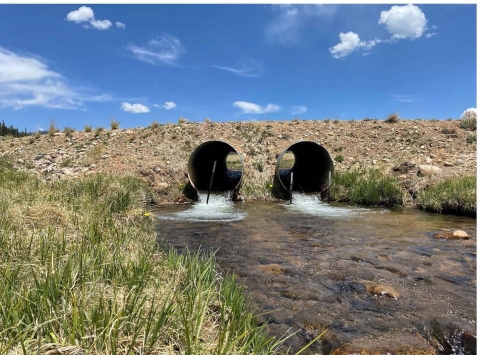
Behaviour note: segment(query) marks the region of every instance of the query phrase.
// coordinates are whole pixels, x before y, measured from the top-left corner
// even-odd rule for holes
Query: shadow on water
[[[327,335],[313,345],[305,354],[328,353],[333,349],[349,344],[350,349],[363,349],[367,351],[394,352],[407,347],[420,350],[433,346],[438,354],[473,354],[476,341],[476,220],[466,217],[444,216],[408,209],[365,208],[323,203],[311,196],[295,195],[293,204],[260,202],[233,204],[221,196],[214,197],[212,204],[160,206],[154,211],[158,216],[158,239],[178,249],[200,249],[207,253],[216,251],[216,259],[222,269],[234,272],[252,301],[252,306],[260,322],[276,337],[295,332],[285,343],[285,353],[290,346],[291,354],[300,349],[324,329],[329,329]],[[366,290],[367,283],[378,283],[392,286],[400,295],[399,299],[370,295]],[[449,228],[466,230],[472,240],[441,240],[433,238],[434,232]]]

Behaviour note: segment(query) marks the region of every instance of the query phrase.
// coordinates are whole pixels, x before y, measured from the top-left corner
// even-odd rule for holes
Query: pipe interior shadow
[[[212,174],[214,163],[216,161],[215,171],[213,175],[213,179],[211,191],[217,192],[226,191],[230,191],[239,189],[243,172],[243,160],[240,154],[232,146],[225,142],[221,141],[207,141],[198,146],[191,154],[188,163],[188,177],[191,184],[197,191],[208,191]]]
[[[310,193],[314,192],[321,193],[325,192],[328,188],[329,178],[333,177],[334,165],[329,153],[324,147],[317,143],[309,141],[302,141],[294,144],[287,148],[279,155],[277,160],[275,174],[279,190],[290,191],[290,187],[291,173],[293,173],[293,191],[299,192]],[[284,157],[288,157],[287,152],[293,154],[294,161],[293,166],[289,166],[285,167],[285,162],[282,163]]]

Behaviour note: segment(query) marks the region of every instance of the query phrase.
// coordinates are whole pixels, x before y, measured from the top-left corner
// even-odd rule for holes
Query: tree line
[[[27,136],[28,134],[26,129],[26,127],[24,131],[19,131],[19,129],[18,128],[14,128],[13,125],[7,126],[3,120],[2,123],[0,125],[0,136],[7,136],[20,137]]]

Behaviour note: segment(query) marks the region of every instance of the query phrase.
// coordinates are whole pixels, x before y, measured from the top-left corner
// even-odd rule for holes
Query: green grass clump
[[[403,205],[403,194],[398,182],[395,178],[384,173],[378,169],[371,169],[369,170],[362,170],[346,172],[334,172],[332,180],[332,184],[330,192],[330,198],[336,201],[350,202],[365,205]]]
[[[467,143],[472,144],[472,143],[476,143],[477,139],[477,137],[476,133],[474,134],[469,133],[467,137]]]
[[[460,177],[449,178],[439,183],[429,187],[420,193],[418,197],[418,202],[420,207],[428,211],[442,213],[448,213],[475,216],[476,214],[476,176],[464,176]]]
[[[344,159],[343,155],[339,154],[337,155],[336,155],[334,159],[335,161],[340,163],[344,161]]]
[[[14,170],[6,157],[0,157],[0,303],[0,354],[42,354],[51,353],[90,354],[163,354],[171,353],[192,354],[271,354],[278,345],[257,326],[253,315],[248,312],[245,299],[232,276],[223,277],[217,272],[214,258],[187,252],[183,254],[160,248],[155,243],[156,234],[154,220],[144,208],[152,192],[145,183],[133,177],[116,177],[104,174],[93,175],[77,180],[63,180],[47,183],[28,173]]]

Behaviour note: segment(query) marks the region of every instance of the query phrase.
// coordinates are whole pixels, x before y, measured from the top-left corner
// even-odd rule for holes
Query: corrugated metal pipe
[[[211,183],[211,192],[228,191],[235,191],[239,189],[241,183],[243,172],[243,157],[229,144],[222,141],[206,141],[197,147],[191,154],[188,163],[188,177],[191,185],[198,191],[208,191]]]
[[[322,199],[328,191],[329,185],[333,176],[334,168],[334,164],[329,153],[324,147],[317,143],[310,141],[301,141],[293,144],[281,152],[276,162],[275,177],[274,184],[276,184],[276,190],[282,190],[284,198],[288,198],[290,190],[307,193],[315,192],[322,194]],[[293,175],[293,184],[292,180]]]

